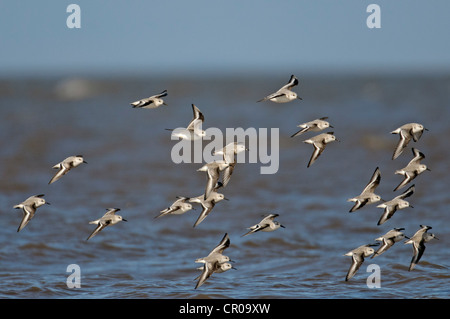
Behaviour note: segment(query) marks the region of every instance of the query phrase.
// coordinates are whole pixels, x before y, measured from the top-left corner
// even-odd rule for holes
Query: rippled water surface
[[[447,298],[450,294],[450,273],[449,161],[450,77],[300,77],[300,85],[295,89],[304,100],[284,104],[255,102],[285,83],[289,78],[262,76],[258,78],[167,78],[163,79],[99,78],[7,79],[0,81],[0,224],[0,298],[15,298]],[[201,208],[179,215],[153,218],[179,196],[193,197],[203,193],[206,180],[205,173],[195,171],[203,164],[175,164],[171,159],[172,148],[176,143],[165,129],[185,126],[192,118],[191,103],[196,104],[205,116],[204,128],[279,128],[279,168],[276,174],[260,174],[261,163],[239,163],[228,186],[221,190],[229,200],[218,203],[208,217],[196,228],[192,228]],[[377,191],[386,201],[398,195],[392,191],[402,179],[394,170],[404,167],[412,157],[411,146],[418,147],[426,156],[425,162],[430,169],[415,179],[416,193],[408,199],[414,207],[399,211],[383,225],[376,226],[383,210],[371,204],[352,214],[347,213],[351,206],[347,199],[360,193],[376,167],[380,167],[382,179]],[[412,255],[412,247],[399,242],[383,255],[366,261],[350,281],[344,282],[352,258],[342,255],[359,246],[370,243],[394,227],[404,227],[406,236],[412,236],[421,224],[429,225],[439,239],[429,242],[420,263],[409,273],[408,268]],[[312,166],[306,168],[313,146],[301,142],[315,133],[290,138],[299,124],[327,115],[339,142],[332,143]],[[237,269],[214,275],[200,288],[194,289],[199,272],[194,259],[207,255],[219,242],[225,233],[229,234],[232,244],[226,251]],[[429,129],[417,143],[412,142],[398,159],[390,159],[399,136],[389,133],[407,122],[419,122]],[[34,218],[20,233],[16,231],[23,215],[12,207],[34,194],[44,194],[50,204],[39,208]],[[108,206],[121,208],[120,214],[129,221],[105,229],[91,240],[85,241],[95,226],[88,223],[102,216]],[[52,166],[68,156],[82,154],[88,163],[76,168],[54,184],[47,185],[54,172]],[[279,213],[277,220],[287,227],[273,232],[240,237],[267,213]],[[149,110],[131,108],[130,102],[159,92],[168,89],[167,106]],[[381,289],[369,289],[367,266],[375,262],[381,270]],[[81,271],[81,288],[67,288],[70,264],[77,264]]]

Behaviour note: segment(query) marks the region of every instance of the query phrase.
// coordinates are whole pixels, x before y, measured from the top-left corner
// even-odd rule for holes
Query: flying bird
[[[201,223],[210,213],[217,203],[223,200],[229,200],[222,194],[217,192],[218,188],[222,187],[222,184],[219,182],[217,186],[213,189],[209,196],[205,199],[204,200],[204,195],[202,195],[189,199],[189,202],[196,203],[200,203],[202,207],[202,211],[196,221],[193,227],[195,227]]]
[[[334,127],[330,125],[330,123],[325,120],[329,118],[327,117],[321,117],[323,118],[316,119],[312,121],[301,124],[296,127],[298,127],[302,128],[291,136],[292,137],[298,136],[304,133],[311,131],[315,132],[325,130],[323,129],[332,128]]]
[[[68,173],[71,169],[76,167],[84,163],[87,163],[84,159],[82,155],[77,155],[75,156],[70,156],[65,159],[61,162],[57,164],[52,167],[54,169],[58,169],[58,171],[49,182],[48,184],[51,184],[58,180],[63,176]]]
[[[248,150],[243,143],[233,142],[228,144],[220,150],[214,152],[213,155],[222,155],[223,161],[229,165],[223,169],[223,174],[222,181],[223,187],[226,187],[230,180],[232,174],[234,170],[236,163],[236,155],[240,153]]]
[[[186,128],[166,129],[167,130],[172,131],[172,138],[177,137],[175,138],[180,138],[186,140],[197,140],[202,138],[206,136],[206,132],[202,128],[202,124],[205,119],[203,113],[192,103],[193,118],[190,122]]]
[[[180,215],[190,210],[195,209],[191,204],[187,202],[190,198],[184,197],[177,197],[178,199],[169,207],[159,212],[161,213],[154,218],[158,218],[167,215]]]
[[[224,161],[213,161],[215,162],[208,163],[204,165],[196,171],[200,171],[208,173],[207,174],[207,182],[204,195],[204,196],[205,201],[210,195],[214,188],[218,185],[220,176],[220,172],[226,169],[230,165],[228,162]],[[219,185],[223,186],[223,182]]]
[[[144,108],[151,109],[156,108],[162,105],[168,106],[167,105],[163,100],[162,97],[168,96],[167,95],[167,90],[165,90],[160,93],[140,100],[131,103],[132,107],[135,108]]]
[[[421,163],[421,160],[425,158],[425,155],[416,148],[411,148],[414,156],[412,160],[408,163],[406,167],[395,171],[395,174],[401,175],[405,176],[403,180],[394,190],[395,191],[402,188],[423,172],[427,170],[430,171],[430,170],[426,165]]]
[[[381,204],[376,207],[380,208],[384,208],[384,211],[377,224],[380,225],[382,224],[392,217],[397,210],[400,210],[409,207],[413,208],[413,207],[409,202],[404,199],[408,197],[409,197],[414,193],[415,189],[415,185],[410,186],[405,192],[400,195],[397,196],[391,200]]]
[[[258,101],[256,102],[261,102],[269,100],[276,103],[284,103],[289,102],[296,99],[302,100],[303,99],[296,94],[298,93],[293,92],[291,89],[299,84],[298,78],[293,75],[291,75],[289,82],[277,91],[276,92],[269,95]]]
[[[24,201],[21,203],[14,206],[13,208],[18,209],[22,209],[23,215],[23,217],[18,229],[17,232],[21,231],[29,222],[34,216],[36,212],[37,208],[45,204],[51,205],[43,198],[44,194],[39,194],[41,195],[35,195],[28,198]]]
[[[409,271],[413,270],[415,266],[420,260],[425,250],[425,243],[433,239],[439,239],[435,235],[427,232],[430,229],[432,229],[432,227],[424,225],[420,225],[421,228],[410,238],[404,244],[413,244],[413,256],[410,263]]]
[[[428,131],[422,124],[416,123],[407,123],[402,126],[391,132],[391,134],[400,134],[400,139],[396,147],[392,157],[393,160],[397,158],[403,151],[411,140],[412,138],[416,142],[419,140],[425,130]]]
[[[345,281],[347,281],[353,277],[360,267],[364,261],[365,257],[367,257],[371,256],[374,252],[373,246],[377,246],[379,244],[373,245],[375,244],[368,244],[359,247],[345,254],[345,256],[351,256],[352,258],[352,263],[350,267],[346,276]]]
[[[96,224],[97,226],[91,234],[87,239],[88,240],[95,236],[96,235],[107,226],[111,226],[116,224],[121,221],[128,221],[125,219],[121,217],[123,216],[117,215],[116,216],[116,212],[121,210],[118,208],[108,208],[106,214],[105,212],[104,216],[99,219],[89,222],[89,224]]]
[[[405,228],[395,228],[389,231],[384,235],[375,239],[376,241],[380,241],[381,245],[377,250],[371,257],[372,258],[373,258],[380,255],[386,251],[390,248],[397,242],[405,238],[407,238],[406,237],[402,231]]]
[[[334,141],[338,141],[334,135],[333,136],[334,132],[329,132],[327,133],[323,133],[313,137],[302,142],[309,144],[311,144],[314,146],[314,150],[312,154],[308,164],[307,167],[310,167],[317,159],[322,153],[324,150],[327,144]]]
[[[270,214],[266,216],[259,222],[259,223],[248,228],[246,228],[250,230],[248,232],[241,236],[242,237],[246,236],[253,233],[260,231],[269,232],[273,231],[281,227],[284,228],[286,227],[282,225],[277,221],[274,221],[275,218],[279,216],[279,214]]]
[[[374,193],[375,190],[378,186],[381,180],[381,176],[379,168],[377,167],[374,172],[368,184],[358,196],[348,199],[349,202],[355,202],[354,206],[350,210],[349,212],[353,212],[363,207],[367,204],[371,204],[377,202],[381,200],[380,196]]]
[[[204,263],[202,274],[198,277],[198,281],[195,289],[201,286],[214,272],[218,273],[223,272],[232,268],[230,263],[231,259],[227,256],[223,255],[224,250],[230,246],[230,238],[226,232],[224,236],[218,245],[205,257],[199,258],[194,261],[197,263]],[[225,265],[227,263],[230,265]]]

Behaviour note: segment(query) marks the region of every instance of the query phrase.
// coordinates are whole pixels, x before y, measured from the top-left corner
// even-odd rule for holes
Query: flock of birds
[[[243,144],[234,142],[215,152],[214,155],[221,155],[222,159],[204,165],[197,171],[206,172],[207,180],[204,194],[192,198],[179,196],[170,206],[160,212],[155,218],[159,218],[167,215],[181,215],[195,208],[193,204],[201,204],[202,210],[193,226],[198,226],[211,212],[216,204],[223,200],[227,200],[224,195],[218,192],[222,188],[227,186],[235,167],[237,154],[248,150]],[[346,281],[353,277],[363,262],[365,257],[375,258],[385,252],[396,243],[406,238],[405,244],[412,244],[414,253],[409,268],[410,272],[421,258],[425,249],[425,243],[437,237],[433,234],[426,232],[432,227],[420,224],[420,229],[410,238],[403,234],[404,228],[395,228],[374,240],[382,242],[376,252],[373,247],[380,243],[363,245],[345,254],[352,257],[352,263],[345,279]],[[378,166],[361,194],[347,200],[356,204],[349,210],[352,213],[367,205],[383,201],[378,207],[384,210],[378,222],[379,226],[391,218],[397,210],[413,207],[404,199],[414,194],[415,185],[410,186],[405,192],[388,201],[384,201],[374,192],[382,179]],[[203,267],[197,268],[203,272],[196,278],[197,282],[195,288],[200,287],[213,273],[221,273],[234,268],[231,264],[232,260],[222,252],[230,246],[230,238],[226,232],[219,244],[205,257],[196,259],[195,263],[204,263]],[[186,128],[170,129],[172,136],[190,141],[203,138],[206,132],[201,128],[205,118],[201,111],[192,103],[193,118]],[[419,123],[408,123],[391,132],[399,135],[400,139],[392,157],[393,160],[400,156],[411,140],[418,141],[426,129]],[[420,162],[426,157],[417,149],[412,147],[413,157],[406,167],[398,170],[394,174],[404,175],[404,179],[394,190],[394,192],[404,187],[429,168]],[[37,208],[49,203],[44,199],[44,194],[31,196],[13,208],[22,209],[23,217],[17,231],[21,231],[35,215]],[[299,84],[298,78],[292,75],[288,83],[277,91],[256,102],[270,101],[277,103],[286,103],[297,99],[303,100],[291,89]],[[313,145],[314,149],[307,166],[310,167],[324,151],[327,144],[337,140],[333,132],[325,132],[302,141],[305,143]],[[97,225],[87,239],[91,239],[107,226],[111,226],[127,220],[117,214],[120,208],[108,208],[106,213],[100,218],[89,223]],[[71,170],[86,162],[82,155],[68,157],[52,167],[58,170],[51,179],[48,184],[56,182]],[[279,215],[270,213],[258,223],[248,228],[248,232],[241,237],[262,231],[266,232],[285,227],[275,220]],[[308,132],[318,132],[333,127],[327,120],[327,116],[298,125],[300,129],[290,137],[296,137]],[[160,93],[131,103],[133,108],[153,109],[166,104],[163,99],[167,94],[167,89]]]
[[[410,263],[409,271],[413,270],[415,266],[421,258],[425,249],[425,243],[433,239],[437,239],[436,235],[426,232],[433,227],[424,225],[420,225],[420,229],[410,238],[403,233],[404,228],[394,228],[382,236],[374,239],[382,243],[371,244],[367,244],[357,247],[344,255],[352,257],[352,263],[345,279],[347,281],[354,276],[364,261],[365,257],[369,257],[373,258],[380,255],[389,249],[396,243],[406,238],[405,244],[412,244],[413,248],[413,256]],[[377,225],[380,225],[392,218],[396,211],[404,209],[408,207],[413,207],[405,198],[412,196],[415,190],[415,185],[411,185],[408,189],[401,194],[388,201],[384,201],[375,191],[380,183],[381,175],[379,167],[377,167],[374,172],[369,182],[360,194],[347,200],[355,203],[349,211],[351,213],[367,205],[383,201],[377,207],[383,209],[383,213],[379,219]],[[403,179],[398,186],[394,188],[394,192],[405,187],[418,176],[429,169],[426,165],[420,162],[426,157],[421,151],[413,147],[412,149],[413,157],[405,167],[395,171],[395,174],[403,175]],[[418,142],[426,128],[422,124],[416,123],[406,123],[390,133],[393,134],[398,134],[400,138],[392,156],[392,161],[400,156],[411,140]],[[374,246],[380,246],[375,252]]]

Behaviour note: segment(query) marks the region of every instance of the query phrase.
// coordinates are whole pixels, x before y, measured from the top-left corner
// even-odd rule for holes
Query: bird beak
[[[163,104],[163,105],[167,106],[169,105],[164,102],[163,103]]]
[[[302,100],[302,98],[298,96],[297,95],[297,99]]]
[[[285,228],[287,228],[283,225],[280,225],[280,227]]]
[[[424,130],[429,131],[427,128],[424,128]]]
[[[46,202],[47,205],[52,205],[48,202]]]
[[[331,125],[328,127],[333,128],[335,128]]]
[[[234,267],[233,267],[230,268],[236,270],[238,269]]]
[[[410,208],[414,208],[414,206],[410,205],[409,206]]]
[[[122,222],[123,221],[127,222],[127,220],[122,218]]]
[[[229,200],[229,199],[225,197],[224,196],[224,200],[230,201]]]
[[[432,171],[428,168],[425,170],[430,171]]]
[[[84,160],[82,160],[84,161],[82,162],[87,164],[88,163]]]

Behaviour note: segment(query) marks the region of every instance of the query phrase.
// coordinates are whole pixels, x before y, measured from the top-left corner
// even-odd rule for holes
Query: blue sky
[[[46,74],[66,72],[114,73],[145,74],[183,72],[209,73],[250,71],[271,72],[289,72],[293,69],[308,72],[363,72],[367,71],[416,72],[450,71],[450,42],[448,38],[450,27],[450,1],[444,0],[423,1],[407,0],[341,0],[280,0],[276,1],[236,0],[219,1],[207,0],[138,1],[102,0],[40,0],[1,0],[0,5],[0,74]],[[69,29],[66,24],[67,6],[73,2],[81,7],[81,29]],[[366,24],[367,6],[373,2],[381,7],[381,29],[369,29]]]

